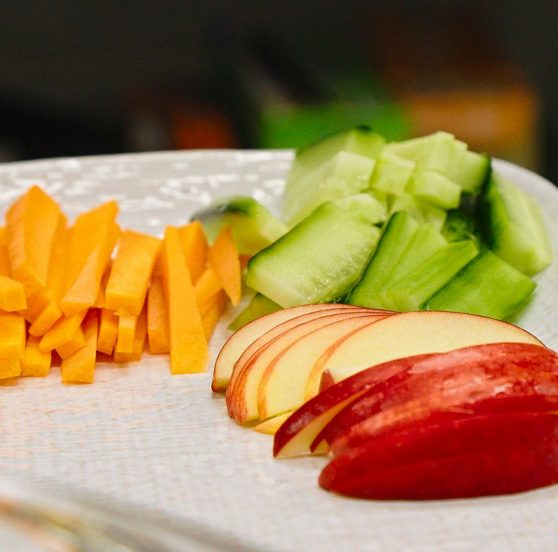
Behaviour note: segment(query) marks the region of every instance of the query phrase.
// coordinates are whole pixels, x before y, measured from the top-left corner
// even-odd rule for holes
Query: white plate
[[[48,379],[22,378],[17,384],[0,386],[0,470],[48,480],[59,488],[81,489],[169,514],[211,529],[230,540],[230,550],[416,550],[555,550],[558,539],[558,486],[516,496],[447,502],[387,503],[344,499],[318,489],[317,477],[326,460],[320,457],[275,462],[271,455],[271,438],[237,426],[228,419],[222,397],[210,394],[210,374],[170,377],[166,357],[145,357],[140,363],[121,368],[99,365],[93,386],[62,386],[56,368]],[[183,224],[192,212],[215,197],[248,192],[275,210],[292,154],[288,152],[250,152],[216,151],[161,153],[41,161],[0,166],[0,203],[4,207],[33,183],[38,183],[61,202],[66,212],[72,215],[111,197],[121,204],[121,225],[160,234],[166,224]],[[536,297],[518,322],[553,347],[558,349],[558,273],[555,262],[540,278]],[[554,243],[558,235],[558,192],[550,183],[526,170],[498,161],[496,167],[538,198],[545,210],[546,222]],[[215,353],[227,332],[222,324],[211,345]]]

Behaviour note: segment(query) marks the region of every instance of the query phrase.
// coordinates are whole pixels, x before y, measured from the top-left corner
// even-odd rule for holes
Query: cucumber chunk
[[[403,311],[412,311],[416,310],[441,288],[460,270],[478,254],[478,249],[475,242],[468,240],[453,242],[438,250],[405,276],[392,284],[383,291],[381,295],[385,308]]]
[[[284,196],[284,215],[291,225],[299,221],[322,203],[347,195],[358,193],[367,187],[377,157],[385,144],[385,139],[364,125],[334,134],[298,150],[287,177]],[[351,161],[359,160],[360,168],[351,167]],[[332,160],[341,153],[348,154],[337,157],[337,161]],[[368,164],[360,157],[368,160]],[[322,181],[329,178],[328,182]]]
[[[460,203],[461,191],[461,187],[442,174],[431,170],[417,170],[413,175],[409,183],[408,192],[412,195],[418,198],[429,202],[443,209],[453,209],[458,207]]]
[[[248,264],[246,284],[275,302],[284,307],[310,303],[330,302],[341,298],[359,278],[379,239],[380,230],[374,226],[370,214],[373,199],[365,193],[322,205],[276,242],[253,257]]]
[[[467,239],[471,239],[478,242],[479,238],[478,237],[479,233],[477,217],[475,212],[470,212],[464,209],[457,209],[448,211],[446,221],[442,230],[443,236],[449,241],[459,241]]]
[[[492,173],[486,187],[485,193],[481,201],[481,222],[484,232],[484,237],[490,248],[499,256],[517,269],[527,275],[534,275],[548,266],[552,260],[552,253],[548,236],[545,229],[541,210],[532,198],[511,182],[498,174]]]
[[[393,197],[390,203],[389,214],[401,211],[409,212],[420,223],[431,223],[436,229],[441,230],[445,223],[447,215],[445,210],[421,199],[407,194]]]
[[[375,160],[365,156],[349,152],[341,151],[336,154],[330,159],[313,171],[304,175],[287,189],[285,194],[284,211],[286,219],[291,226],[297,223],[323,203],[359,193],[367,188],[375,164]]]
[[[389,219],[374,255],[366,267],[362,277],[346,299],[347,303],[360,306],[381,308],[382,304],[379,295],[400,260],[418,227],[418,223],[414,217],[405,211],[399,211]]]
[[[478,194],[489,177],[491,172],[491,160],[489,156],[471,151],[467,150],[464,153],[460,163],[451,164],[448,168],[447,175],[450,179],[462,187],[462,192],[473,194]]]
[[[202,224],[207,237],[210,242],[214,241],[222,228],[226,225],[230,226],[239,254],[252,255],[269,245],[286,233],[287,227],[266,208],[253,198],[249,196],[235,196],[231,197],[218,199],[204,209],[199,211],[192,216],[191,220],[199,220]]]
[[[256,293],[245,308],[241,311],[229,325],[229,329],[235,331],[252,321],[263,316],[277,311],[281,309],[281,306],[261,294]]]
[[[415,168],[415,163],[412,161],[388,152],[382,152],[379,157],[370,182],[371,189],[387,193],[398,195],[403,193],[408,183]]]
[[[484,250],[458,273],[442,288],[425,303],[424,308],[428,310],[445,310],[471,313],[501,319],[508,317],[521,305],[525,302],[535,289],[536,285],[532,280],[488,250]]]

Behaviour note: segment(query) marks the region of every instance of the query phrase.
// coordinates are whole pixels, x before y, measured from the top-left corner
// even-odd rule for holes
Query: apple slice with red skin
[[[323,310],[342,308],[357,308],[352,306],[331,304],[313,304],[309,305],[303,305],[277,311],[259,318],[247,324],[230,336],[221,349],[215,363],[212,381],[212,390],[216,392],[224,391],[228,386],[234,365],[246,348],[267,331],[288,320],[307,313],[316,313]]]
[[[341,313],[372,312],[368,309],[360,307],[348,307],[344,305],[332,304],[325,308],[320,305],[316,305],[317,309],[292,317],[268,328],[268,321],[261,318],[254,321],[254,323],[261,321],[260,326],[266,327],[266,331],[260,335],[245,347],[235,361],[229,379],[227,391],[234,387],[238,378],[243,371],[245,366],[250,360],[252,356],[274,339],[291,328],[295,327],[301,324],[330,314]],[[245,342],[246,334],[243,334],[241,341]],[[233,334],[230,339],[232,339],[238,334]]]
[[[311,452],[310,447],[322,430],[341,410],[354,401],[365,392],[371,393],[379,386],[384,385],[387,380],[394,377],[402,378],[418,364],[423,371],[441,370],[450,367],[457,361],[467,363],[477,362],[482,359],[486,360],[487,355],[514,355],[519,351],[530,351],[536,355],[553,355],[551,351],[543,346],[530,344],[499,343],[495,344],[468,347],[444,355],[435,353],[408,357],[387,362],[361,371],[333,386],[329,387],[296,410],[276,433],[274,441],[274,456],[283,458],[307,454]],[[327,446],[314,449],[315,453],[326,452]]]
[[[391,431],[379,437],[371,438],[361,446],[349,449],[326,466],[320,475],[319,483],[322,488],[348,496],[373,499],[438,499],[463,498],[515,493],[529,490],[558,482],[558,415],[544,411],[538,411],[472,415],[461,414],[461,418],[436,422],[429,420],[413,423],[400,430]]]
[[[537,346],[518,344],[493,344],[449,352],[415,364],[411,370],[398,374],[363,394],[334,417],[315,439],[310,448],[315,449],[323,441],[329,445],[334,456],[346,449],[358,445],[370,437],[427,416],[434,410],[467,410],[474,407],[474,403],[486,399],[540,395],[543,389],[550,397],[558,397],[558,355],[548,349]]]
[[[366,311],[353,311],[349,312],[340,312],[316,318],[289,328],[257,350],[243,366],[234,382],[232,380],[226,395],[228,414],[239,423],[244,423],[255,420],[260,419],[258,407],[258,389],[263,376],[267,368],[275,362],[275,358],[307,335],[320,335],[320,332],[325,332],[331,343],[331,335],[343,335],[355,329],[382,319],[385,315],[371,314]],[[305,378],[300,384],[301,401],[289,408],[283,410],[293,409],[303,403]],[[336,322],[335,330],[332,334],[329,327]],[[319,354],[313,355],[308,350],[308,357],[317,358]],[[328,346],[324,343],[320,352]],[[313,367],[311,363],[307,371]]]
[[[391,360],[413,355],[447,351],[478,344],[500,342],[522,342],[542,344],[538,339],[524,330],[509,323],[477,315],[461,313],[434,311],[402,313],[387,317],[372,326],[363,328],[346,337],[341,338],[329,348],[315,365],[307,381],[306,399],[309,399],[318,393],[322,373],[329,368],[340,366],[351,366],[357,372],[365,368]]]

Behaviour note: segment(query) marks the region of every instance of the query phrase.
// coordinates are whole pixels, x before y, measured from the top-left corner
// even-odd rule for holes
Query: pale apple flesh
[[[262,377],[267,367],[273,363],[275,358],[305,335],[325,327],[337,321],[346,320],[347,330],[377,321],[381,316],[364,312],[354,311],[350,312],[340,312],[319,317],[288,328],[262,347],[259,348],[241,368],[235,367],[235,375],[238,369],[238,374],[234,381],[232,379],[226,394],[228,414],[240,424],[259,419],[258,406],[258,388]]]
[[[412,368],[401,371],[385,381],[368,390],[333,418],[314,439],[310,450],[321,445],[323,441],[329,445],[332,453],[336,455],[369,439],[391,429],[428,416],[433,411],[470,412],[478,401],[492,401],[487,403],[496,409],[502,400],[527,400],[540,394],[544,388],[548,397],[558,403],[558,356],[547,348],[530,344],[498,343],[471,347],[437,355],[415,363]]]
[[[542,344],[536,337],[521,328],[505,322],[481,316],[461,313],[433,311],[403,313],[387,317],[372,326],[363,328],[354,332],[346,338],[342,337],[318,360],[309,376],[306,389],[306,399],[310,399],[318,393],[322,374],[325,370],[342,366],[351,366],[357,372],[365,368],[398,358],[420,354],[448,351],[467,346],[498,342],[520,342]]]
[[[548,485],[558,482],[558,415],[541,410],[474,415],[461,414],[455,419],[436,424],[429,421],[413,424],[403,430],[390,432],[381,437],[369,440],[365,445],[351,449],[334,459],[321,473],[319,483],[322,488],[348,496],[373,499],[439,499],[462,498],[515,493]]]
[[[258,388],[258,412],[261,419],[276,415],[282,412],[295,409],[305,402],[305,392],[307,379],[314,365],[330,345],[341,337],[370,324],[378,321],[391,314],[369,315],[363,317],[341,319],[304,334],[301,338],[286,347],[269,362],[260,380]]]
[[[326,309],[320,305],[320,308],[299,314],[267,329],[253,341],[249,343],[236,359],[234,363],[228,384],[227,392],[236,385],[236,381],[242,373],[246,365],[254,355],[274,339],[291,328],[295,327],[303,323],[331,314],[341,313],[366,312],[369,310],[359,307],[347,307],[343,305],[328,305]],[[267,326],[267,322],[262,319],[262,324]],[[235,334],[230,338],[232,339],[238,334]],[[245,337],[241,336],[243,342]]]
[[[234,365],[240,356],[250,344],[267,331],[287,320],[303,314],[334,308],[352,308],[344,305],[320,304],[314,304],[310,305],[303,305],[281,310],[261,317],[247,324],[234,333],[224,344],[217,358],[214,368],[212,383],[212,388],[214,392],[224,391],[228,385]]]
[[[257,432],[269,435],[275,435],[275,434],[292,413],[293,412],[285,412],[285,413],[269,418],[260,422],[251,428]]]

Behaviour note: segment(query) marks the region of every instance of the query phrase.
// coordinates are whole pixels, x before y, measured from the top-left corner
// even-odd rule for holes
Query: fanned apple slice
[[[306,382],[315,364],[328,348],[340,338],[391,315],[392,314],[367,314],[364,320],[359,320],[341,319],[317,328],[304,333],[301,337],[279,352],[272,360],[267,362],[267,366],[260,379],[257,397],[259,418],[264,419],[297,408],[305,402]]]
[[[478,415],[461,414],[454,420],[436,424],[431,422],[412,424],[401,431],[393,431],[380,438],[372,439],[362,446],[350,450],[334,459],[321,473],[319,483],[322,488],[353,497],[377,499],[438,499],[461,498],[514,493],[529,490],[558,482],[558,415],[545,411],[543,406],[543,411],[526,411]]]
[[[249,345],[269,330],[285,321],[306,313],[315,312],[335,308],[354,308],[344,305],[319,304],[317,305],[304,305],[278,311],[259,318],[242,327],[231,336],[229,338],[223,346],[216,360],[213,374],[212,389],[216,392],[225,390],[228,386],[234,365],[239,358]]]
[[[309,320],[289,328],[257,350],[241,368],[235,366],[235,375],[239,369],[238,376],[234,382],[232,380],[226,395],[228,414],[240,424],[259,419],[258,408],[258,388],[262,377],[266,369],[279,354],[306,335],[337,321],[346,321],[345,332],[349,332],[364,325],[372,323],[383,317],[384,315],[370,314],[365,311],[348,311],[335,313]],[[339,328],[334,335],[340,335],[341,328]],[[303,397],[304,389],[303,384],[300,393]],[[309,351],[311,359],[315,356]],[[327,345],[322,346],[322,351]],[[310,364],[308,371],[312,368]]]
[[[482,316],[462,313],[435,311],[424,311],[420,312],[408,312],[386,317],[373,326],[363,328],[346,337],[342,337],[328,349],[315,365],[308,379],[305,398],[309,399],[319,392],[321,375],[325,370],[341,366],[353,366],[356,372],[365,368],[391,360],[419,354],[448,351],[467,346],[498,342],[523,342],[541,345],[540,341],[530,333],[512,324]]]
[[[252,429],[257,432],[270,435],[274,435],[280,427],[288,418],[293,412],[286,412],[284,413],[264,420],[253,427]]]

